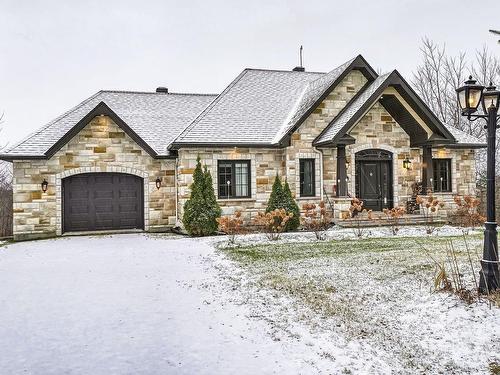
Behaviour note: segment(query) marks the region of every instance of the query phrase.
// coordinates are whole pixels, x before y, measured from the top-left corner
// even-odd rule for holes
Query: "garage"
[[[143,179],[133,175],[118,173],[90,173],[71,176],[62,180],[63,214],[63,232],[112,230],[137,229],[144,229],[144,206]]]

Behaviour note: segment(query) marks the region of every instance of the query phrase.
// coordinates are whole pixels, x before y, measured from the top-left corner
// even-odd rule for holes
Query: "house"
[[[138,229],[148,231],[164,231],[181,224],[183,206],[189,195],[189,188],[198,155],[212,173],[216,195],[226,214],[241,208],[247,218],[265,208],[276,174],[287,179],[299,204],[329,199],[339,218],[346,212],[352,195],[361,198],[368,209],[379,210],[405,204],[410,196],[412,183],[421,182],[424,190],[431,189],[450,205],[454,196],[475,193],[475,151],[484,146],[483,142],[441,122],[396,70],[380,76],[360,55],[327,73],[307,72],[302,66],[289,71],[245,69],[219,95],[169,93],[165,87],[152,92],[100,91],[11,148],[0,157],[13,163],[14,179],[14,239],[41,238],[71,232]]]

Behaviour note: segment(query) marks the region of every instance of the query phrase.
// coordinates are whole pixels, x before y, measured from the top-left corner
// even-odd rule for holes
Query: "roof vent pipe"
[[[166,87],[157,87],[156,89],[156,93],[163,93],[168,94],[168,88]]]
[[[294,70],[292,71],[303,72],[305,71],[305,68],[303,66],[303,57],[302,55],[303,51],[303,47],[301,44],[299,51],[299,66],[298,66],[292,69]]]

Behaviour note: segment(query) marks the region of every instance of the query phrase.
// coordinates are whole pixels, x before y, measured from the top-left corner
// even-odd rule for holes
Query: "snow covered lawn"
[[[241,239],[245,247],[228,248],[219,243],[221,250],[241,266],[243,274],[233,278],[235,288],[244,291],[242,298],[255,314],[275,328],[274,335],[278,340],[284,337],[303,338],[304,325],[310,328],[307,342],[317,350],[318,356],[330,360],[330,367],[344,373],[396,373],[400,374],[469,373],[489,374],[500,362],[500,309],[483,302],[467,305],[456,297],[445,293],[431,293],[434,265],[422,249],[424,245],[436,259],[444,260],[446,256],[446,241],[453,241],[464,276],[472,286],[472,276],[468,269],[468,256],[462,237],[422,236],[416,237],[392,237],[357,240],[348,239],[323,242],[286,243],[286,238],[279,244],[249,246],[245,237]],[[481,248],[482,236],[477,234],[466,238],[474,253]],[[317,367],[328,374],[328,365],[318,360]]]
[[[225,238],[190,239],[176,236],[139,234],[67,238],[0,245],[0,373],[59,374],[318,374],[455,373],[488,373],[489,363],[500,363],[500,308],[490,308],[484,303],[468,306],[450,295],[430,293],[432,265],[415,243],[415,237],[350,240],[347,229],[329,233],[329,242],[311,242],[312,234],[288,234],[279,244],[266,244],[258,234],[238,239],[247,247],[225,248],[221,245]],[[409,235],[418,236],[439,255],[445,236],[458,234],[449,228],[441,232],[442,237],[423,238],[417,230],[406,229]],[[470,241],[478,246],[482,238],[474,234]],[[381,229],[370,234],[374,237],[384,237]]]

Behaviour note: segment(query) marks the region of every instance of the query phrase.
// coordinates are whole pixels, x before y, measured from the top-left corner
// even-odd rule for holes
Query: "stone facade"
[[[326,199],[332,202],[341,214],[349,209],[349,198],[334,198],[334,187],[337,183],[337,148],[316,148],[312,144],[330,122],[366,83],[366,79],[359,71],[353,70],[346,76],[291,135],[289,146],[284,148],[260,148],[188,147],[179,149],[177,159],[154,159],[108,117],[100,116],[95,118],[53,156],[48,160],[14,160],[14,235],[17,240],[55,236],[62,234],[62,207],[61,188],[63,178],[82,173],[115,172],[136,175],[144,179],[144,227],[146,231],[163,231],[176,226],[182,226],[183,207],[190,194],[190,186],[198,155],[211,172],[216,195],[218,191],[217,165],[219,160],[249,160],[251,171],[251,196],[245,199],[218,199],[225,215],[241,210],[248,223],[260,211],[265,209],[271,192],[275,176],[286,178],[299,205]],[[346,147],[349,183],[348,190],[352,194],[356,191],[355,154],[361,150],[376,148],[390,151],[393,155],[393,167],[394,205],[404,205],[412,192],[411,186],[414,182],[421,181],[422,159],[422,148],[410,148],[410,138],[383,107],[377,102],[348,133],[355,139],[355,143]],[[443,215],[454,209],[453,195],[473,194],[475,190],[475,151],[468,149],[451,149],[439,148],[433,150],[433,157],[451,159],[452,171],[452,193],[436,193],[446,204]],[[299,162],[302,158],[315,159],[315,197],[300,197]],[[403,168],[403,161],[407,156],[412,162],[412,167],[409,171]],[[40,185],[45,178],[49,184],[47,193],[42,193]],[[158,176],[163,180],[159,190],[154,186]]]
[[[65,177],[81,173],[110,172],[126,173],[140,176],[144,181],[144,228],[149,231],[162,230],[174,225],[176,220],[175,204],[176,200],[175,187],[175,160],[164,160],[154,159],[109,118],[103,115],[95,118],[78,134],[48,160],[16,160],[13,165],[14,177],[14,235],[16,240],[56,236],[62,233],[62,214],[61,182]],[[45,178],[49,183],[47,193],[41,191],[41,183]],[[154,183],[158,177],[162,178],[162,187],[158,190]]]
[[[342,80],[294,133],[292,134],[290,147],[287,147],[285,151],[286,157],[286,176],[290,184],[291,189],[300,203],[313,202],[323,199],[323,193],[322,185],[324,184],[327,194],[333,194],[333,187],[336,177],[336,155],[333,149],[323,149],[319,150],[311,144],[321,133],[331,121],[358,91],[366,84],[367,80],[360,71],[353,70]],[[312,158],[316,159],[316,198],[301,198],[299,193],[300,191],[299,180],[299,158]]]
[[[217,199],[223,211],[223,214],[232,214],[238,210],[244,212],[244,217],[247,222],[251,221],[258,211],[265,210],[276,175],[283,176],[285,168],[284,154],[282,149],[252,148],[186,148],[179,150],[177,175],[178,181],[178,206],[179,218],[182,219],[183,207],[190,194],[190,187],[197,158],[199,155],[203,165],[206,165],[213,178],[214,190],[217,197],[218,185],[217,165],[219,160],[250,160],[251,175],[250,198],[228,199]]]

